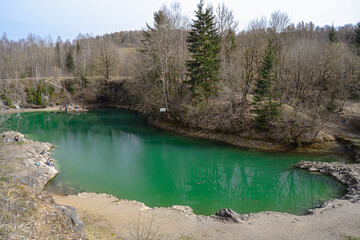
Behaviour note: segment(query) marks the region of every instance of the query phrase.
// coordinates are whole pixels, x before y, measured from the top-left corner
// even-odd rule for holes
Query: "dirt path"
[[[77,208],[82,219],[87,223],[86,232],[90,239],[136,239],[136,232],[145,228],[144,233],[156,234],[154,239],[348,239],[347,236],[360,238],[360,203],[343,200],[336,200],[332,202],[325,208],[315,210],[313,214],[305,216],[297,216],[283,213],[265,212],[250,215],[248,220],[244,220],[240,223],[222,222],[215,218],[203,216],[197,216],[188,211],[174,208],[148,208],[143,204],[135,201],[121,200],[109,195],[89,193],[83,193],[75,196],[64,196],[54,195],[55,201],[60,204],[70,205]]]

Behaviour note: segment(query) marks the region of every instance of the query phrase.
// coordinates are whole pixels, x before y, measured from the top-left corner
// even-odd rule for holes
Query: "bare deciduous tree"
[[[95,66],[98,73],[105,77],[106,80],[109,80],[111,76],[113,76],[116,70],[118,61],[118,57],[116,53],[115,48],[112,44],[107,41],[103,39],[101,39],[98,43],[97,49],[96,56]]]

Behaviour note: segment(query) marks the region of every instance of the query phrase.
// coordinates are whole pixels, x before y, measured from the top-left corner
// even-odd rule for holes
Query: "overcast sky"
[[[153,13],[159,9],[164,3],[169,4],[175,1],[165,0],[60,0],[0,0],[0,34],[6,32],[8,38],[15,40],[26,37],[30,33],[44,37],[50,35],[55,40],[57,36],[61,36],[63,40],[68,39],[72,40],[80,33],[90,33],[94,35],[115,32],[123,30],[141,30],[148,23],[153,24]],[[311,21],[317,26],[332,25],[339,26],[350,23],[354,24],[360,21],[360,0],[303,0],[299,1],[285,0],[205,0],[205,4],[216,6],[223,1],[227,7],[232,10],[239,23],[239,29],[245,29],[249,21],[262,16],[270,17],[272,12],[279,10],[287,12],[292,22],[297,23],[301,21],[307,22]],[[192,19],[199,0],[178,0],[185,15]]]

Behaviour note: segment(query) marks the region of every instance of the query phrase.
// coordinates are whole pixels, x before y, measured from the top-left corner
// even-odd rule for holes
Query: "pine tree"
[[[338,41],[337,34],[337,33],[333,25],[332,26],[330,29],[330,31],[328,35],[330,43],[331,42],[336,42]]]
[[[198,9],[195,16],[196,18],[191,26],[190,34],[187,40],[188,44],[188,47],[192,60],[188,61],[187,65],[190,79],[189,82],[193,95],[203,95],[206,99],[216,92],[216,83],[218,79],[218,74],[220,62],[219,55],[221,47],[220,45],[221,39],[217,28],[214,19],[215,18],[211,9],[209,8],[204,9],[204,2],[201,0],[198,5]]]
[[[61,68],[61,45],[60,41],[57,41],[56,44],[56,48],[55,46],[56,52],[55,51],[56,62],[56,66],[59,68]]]
[[[79,43],[79,41],[77,41],[76,44],[76,54],[79,55],[80,55],[81,51],[81,47]]]
[[[257,103],[261,102],[265,100],[265,98],[270,98],[271,101],[271,96],[270,91],[271,85],[274,79],[273,72],[274,63],[275,55],[275,49],[273,44],[271,40],[269,40],[261,65],[260,70],[260,76],[256,83],[254,93],[254,101]]]
[[[274,84],[275,78],[274,73],[275,49],[274,45],[270,39],[269,41],[263,57],[259,72],[259,77],[255,85],[254,94],[254,100],[253,104],[255,110],[253,111],[257,114],[256,119],[261,129],[268,129],[270,121],[274,119],[279,113],[279,105],[277,102],[273,102],[272,89]]]
[[[360,55],[360,22],[358,22],[355,27],[354,30],[354,34],[355,32],[354,36],[353,43],[358,50],[358,55]]]
[[[72,50],[71,48],[67,53],[65,61],[65,66],[67,71],[71,73],[72,73],[75,67],[74,62]]]

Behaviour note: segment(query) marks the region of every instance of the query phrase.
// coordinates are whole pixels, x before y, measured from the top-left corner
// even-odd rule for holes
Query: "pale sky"
[[[154,12],[160,9],[163,4],[171,4],[174,0],[51,0],[0,0],[0,37],[4,31],[10,39],[15,40],[26,37],[30,33],[44,37],[50,35],[54,41],[59,35],[64,40],[68,39],[72,40],[80,33],[88,33],[96,35],[126,30],[141,30],[148,23],[152,25]],[[239,23],[239,30],[245,29],[251,20],[265,16],[269,18],[272,12],[279,10],[286,12],[295,24],[301,21],[307,22],[311,21],[318,26],[330,25],[341,26],[349,23],[354,24],[360,21],[360,0],[302,0],[298,1],[286,0],[205,0],[205,4],[216,6],[223,1],[227,7],[232,10]],[[192,19],[195,11],[200,0],[178,0],[181,6],[183,14]]]

